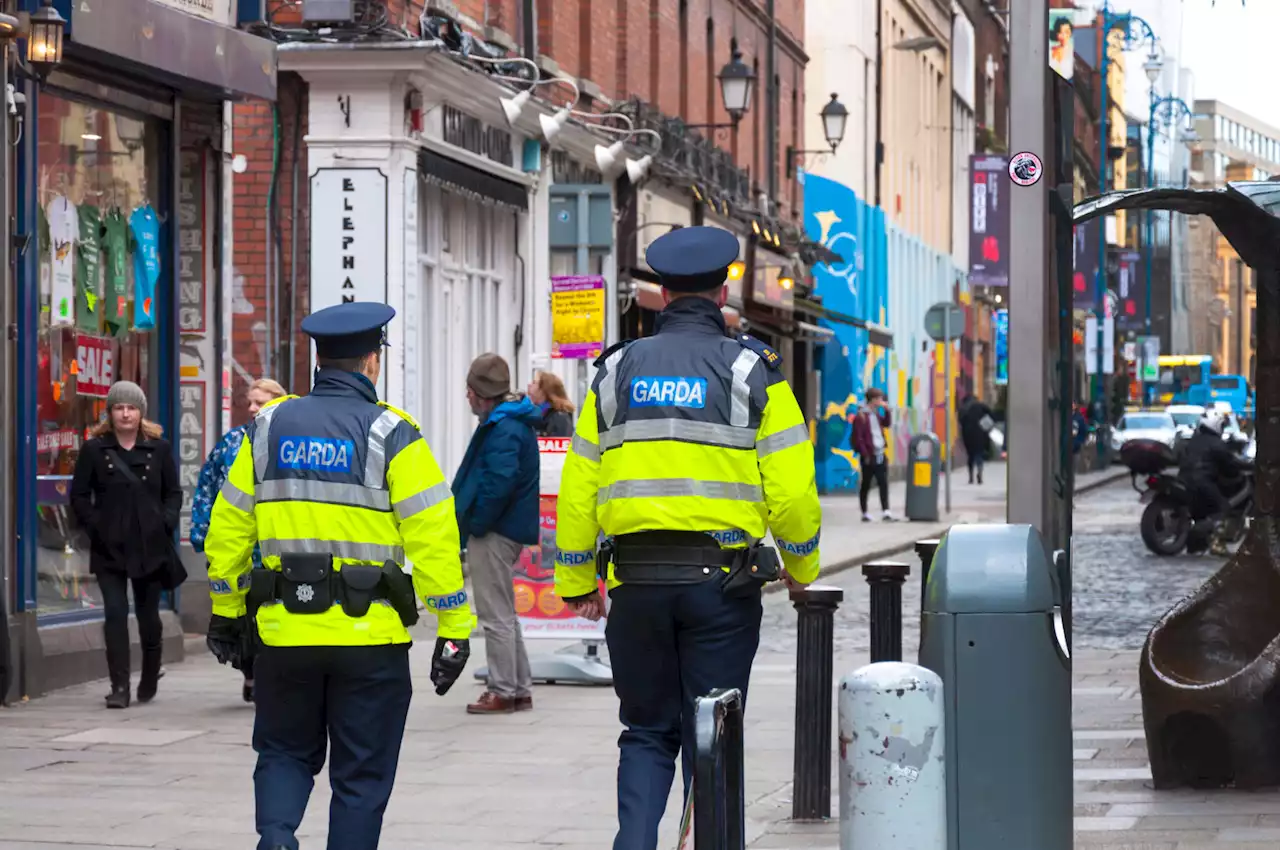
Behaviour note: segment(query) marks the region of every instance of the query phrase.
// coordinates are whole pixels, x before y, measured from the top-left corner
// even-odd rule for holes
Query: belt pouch
[[[294,614],[317,614],[326,612],[334,604],[332,556],[327,554],[291,554],[281,556],[280,600],[287,611]]]
[[[395,561],[387,560],[380,569],[387,598],[393,608],[398,614],[403,625],[408,628],[416,624],[420,619],[412,580]]]
[[[277,572],[267,569],[253,569],[251,573],[250,588],[246,598],[247,615],[252,621],[261,605],[276,601],[278,597],[277,586],[279,576]]]
[[[358,618],[365,616],[374,600],[385,596],[379,592],[383,576],[382,567],[362,564],[349,564],[342,567],[337,574],[344,587],[341,602],[344,613],[349,617]]]

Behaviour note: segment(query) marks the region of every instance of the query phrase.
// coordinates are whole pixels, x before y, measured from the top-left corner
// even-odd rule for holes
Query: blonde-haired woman
[[[171,444],[162,438],[162,427],[146,419],[147,399],[140,386],[123,380],[112,385],[107,396],[107,419],[92,429],[77,458],[71,489],[71,507],[91,542],[90,570],[99,583],[105,614],[104,633],[111,691],[106,700],[108,708],[127,709],[131,699],[128,589],[132,588],[142,654],[142,670],[136,698],[148,703],[156,694],[162,659],[162,628],[159,609],[161,592],[172,583],[178,556],[173,543],[183,499]]]
[[[247,425],[242,425],[228,431],[210,453],[201,470],[192,504],[190,542],[195,551],[203,553],[214,503],[245,436]],[[279,382],[263,377],[253,383],[248,392],[248,413],[254,418],[264,405],[287,394]],[[244,678],[241,697],[247,702],[253,702],[253,656],[246,652],[241,668]],[[255,545],[253,556],[253,568],[262,568],[259,548]]]
[[[542,419],[537,429],[539,436],[552,437],[571,437],[574,431],[574,404],[569,400],[562,380],[552,372],[537,372],[527,388],[528,398],[542,410]]]

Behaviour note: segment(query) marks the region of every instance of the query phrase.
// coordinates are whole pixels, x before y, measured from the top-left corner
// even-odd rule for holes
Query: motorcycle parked
[[[1121,461],[1129,468],[1134,489],[1140,493],[1140,502],[1146,506],[1140,522],[1141,537],[1149,550],[1158,555],[1173,556],[1185,551],[1189,554],[1200,554],[1209,548],[1213,529],[1206,514],[1184,482],[1168,469],[1177,466],[1178,458],[1173,449],[1157,440],[1135,440],[1125,445],[1121,452]],[[1229,546],[1243,542],[1253,510],[1254,487],[1252,470],[1218,484],[1228,500],[1228,509],[1222,521],[1224,537]],[[1232,446],[1243,453],[1246,440],[1232,440]]]

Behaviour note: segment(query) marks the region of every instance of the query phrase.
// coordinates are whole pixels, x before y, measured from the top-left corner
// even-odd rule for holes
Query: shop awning
[[[424,148],[419,150],[418,157],[419,174],[421,179],[441,186],[449,190],[490,202],[513,208],[521,212],[528,211],[528,187]]]
[[[878,324],[853,317],[838,311],[833,310],[819,303],[797,295],[794,300],[795,308],[827,321],[839,323],[866,330],[868,334],[868,342],[872,345],[891,349],[893,345],[893,335],[890,330]]]

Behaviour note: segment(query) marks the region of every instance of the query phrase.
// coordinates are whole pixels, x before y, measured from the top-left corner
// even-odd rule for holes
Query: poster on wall
[[[1009,326],[1009,312],[1005,309],[994,311],[993,318],[993,332],[994,340],[993,345],[995,356],[995,371],[994,384],[1002,386],[1008,384],[1009,364],[1008,332]]]
[[[1139,273],[1142,256],[1138,251],[1126,250],[1120,252],[1117,257],[1116,280],[1116,291],[1118,295],[1117,316],[1117,328],[1123,332],[1145,328],[1146,319],[1145,288],[1140,281]]]
[[[562,471],[571,443],[571,438],[538,438],[541,477],[540,482],[540,544],[525,547],[517,564],[514,585],[516,609],[525,638],[550,638],[570,640],[604,640],[604,620],[593,623],[574,615],[555,592],[554,579],[556,548],[556,509]],[[601,581],[601,593],[606,589]]]
[[[1096,303],[1099,261],[1099,242],[1102,224],[1100,219],[1095,219],[1073,227],[1073,270],[1072,285],[1074,310],[1090,311]]]
[[[1010,235],[1010,180],[1008,174],[1008,157],[997,155],[974,154],[970,156],[971,187],[970,192],[970,258],[969,281],[971,285],[1008,287],[1009,266],[1008,255]]]
[[[388,232],[387,228],[388,178],[379,168],[321,168],[312,176],[310,185],[311,311],[342,303],[365,301],[386,303],[388,299]],[[384,369],[379,382],[379,396],[385,398],[388,369]],[[313,369],[315,347],[311,347]]]
[[[115,379],[114,346],[112,339],[82,334],[76,334],[76,355],[75,370],[77,395],[105,399]]]
[[[1074,8],[1058,9],[1049,9],[1049,29],[1048,36],[1049,62],[1052,69],[1060,76],[1067,80],[1072,80],[1074,65],[1073,22]]]
[[[552,289],[552,359],[595,359],[604,348],[605,282],[603,276],[593,275],[577,276],[555,276],[551,277]]]

